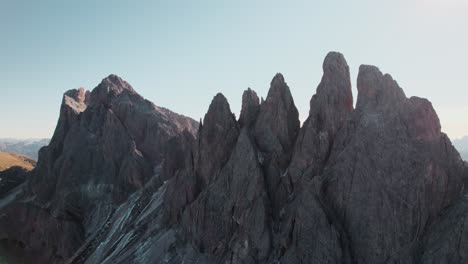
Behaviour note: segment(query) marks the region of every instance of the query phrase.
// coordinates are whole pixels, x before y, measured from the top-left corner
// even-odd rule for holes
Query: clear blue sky
[[[140,94],[157,104],[197,119],[203,117],[213,96],[221,91],[228,99],[234,113],[239,114],[242,91],[250,86],[261,96],[266,96],[270,80],[276,72],[282,72],[291,89],[302,119],[306,118],[309,108],[308,104],[322,75],[321,63],[327,52],[333,50],[342,52],[348,61],[354,85],[359,64],[372,64],[391,74],[405,90],[408,96],[416,95],[430,99],[439,114],[445,132],[453,139],[468,134],[468,5],[466,0],[319,1],[191,1],[176,1],[32,0],[0,0],[0,114],[0,137],[51,137],[57,120],[62,95],[65,90],[82,86],[90,90],[112,72],[126,79]]]

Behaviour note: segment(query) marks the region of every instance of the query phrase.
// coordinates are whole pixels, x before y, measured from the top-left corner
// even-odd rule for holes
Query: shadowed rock
[[[311,98],[309,116],[302,126],[297,139],[292,160],[289,169],[289,174],[291,175],[293,184],[300,177],[305,174],[309,177],[320,175],[325,165],[328,158],[337,133],[347,120],[348,116],[353,110],[353,99],[352,95],[349,68],[342,54],[334,52],[330,52],[326,57],[323,64],[323,74],[322,79],[317,88],[316,94]]]
[[[260,107],[259,99],[255,91],[254,91],[249,88],[248,89],[244,91],[242,98],[242,106],[240,115],[239,120],[240,127],[248,127],[255,123]]]
[[[421,263],[426,264],[460,264],[468,262],[468,200],[465,198],[443,211],[440,217],[429,227],[427,232],[423,239],[424,243],[424,253],[421,258]]]
[[[13,182],[2,182],[2,198],[0,202],[0,245],[8,257],[21,257],[24,263],[108,264],[179,263],[401,263],[465,263],[467,250],[465,221],[467,210],[462,195],[467,168],[441,128],[439,120],[429,100],[414,97],[408,99],[392,77],[373,66],[360,66],[357,105],[353,111],[349,70],[343,55],[331,51],[324,60],[322,79],[310,103],[309,117],[300,130],[297,110],[288,87],[280,73],[273,78],[267,98],[259,103],[255,91],[245,90],[239,125],[225,97],[219,94],[214,97],[202,124],[158,106],[144,99],[125,81],[114,75],[107,77],[90,93],[81,89],[65,92],[56,130],[50,144],[41,150],[36,169],[29,173],[12,170],[6,172]]]
[[[284,174],[289,163],[300,125],[298,117],[298,112],[288,86],[284,80],[284,76],[279,73],[271,81],[270,88],[266,100],[261,104],[258,116],[254,126],[253,134],[259,150],[259,159],[264,171],[265,175],[267,189],[273,208],[273,214],[276,220],[279,215],[279,208],[286,199],[287,193],[285,189],[280,185],[281,181],[280,177]]]
[[[194,151],[195,168],[200,187],[202,188],[210,183],[214,179],[221,168],[227,161],[239,134],[239,128],[236,120],[230,109],[229,105],[226,98],[222,94],[218,93],[213,99],[207,113],[204,118],[203,123],[199,130],[198,141]]]
[[[293,146],[300,126],[298,116],[298,112],[288,86],[284,80],[284,76],[279,73],[272,79],[267,98],[261,105],[257,120],[255,124],[255,139],[261,151],[271,153],[284,154],[288,154],[291,150]]]
[[[426,100],[417,98],[407,99],[395,81],[388,75],[384,75],[374,66],[361,66],[358,78],[358,101],[356,109],[337,136],[323,175],[322,195],[342,223],[349,236],[352,254],[356,263],[413,263],[417,256],[418,251],[417,247],[425,228],[442,209],[460,197],[462,188],[461,177],[463,168],[458,154],[444,134],[440,130],[438,119],[430,104]]]
[[[201,252],[214,255],[222,259],[236,263],[245,263],[264,262],[268,257],[270,246],[270,235],[267,223],[266,205],[267,197],[265,190],[263,173],[256,159],[256,152],[249,138],[248,131],[244,129],[241,133],[229,160],[213,183],[204,190],[185,212],[184,223],[193,242]]]
[[[39,217],[44,220],[36,226],[45,232],[61,232],[64,239],[68,236],[78,237],[69,243],[63,244],[66,248],[55,254],[50,253],[57,247],[61,246],[62,236],[54,236],[49,239],[47,248],[40,254],[51,258],[43,263],[51,263],[53,259],[68,258],[70,253],[77,249],[81,239],[100,230],[105,221],[112,213],[114,207],[127,199],[128,195],[144,186],[154,174],[160,174],[157,168],[161,167],[170,173],[178,163],[174,160],[163,162],[170,146],[170,140],[183,132],[194,133],[197,126],[195,121],[158,107],[138,95],[128,83],[113,74],[106,78],[90,93],[82,89],[69,91],[64,94],[58,123],[52,139],[48,147],[41,149],[36,170],[28,183],[29,195],[33,195],[35,209],[31,211],[29,202],[12,204],[8,210],[30,212],[30,218]],[[23,231],[9,233],[9,239],[27,243],[23,253],[35,256],[40,237]],[[1,230],[5,229],[16,215],[12,213],[2,222]],[[53,222],[59,225],[66,220],[67,227],[61,231],[51,228]],[[80,235],[74,236],[77,231]]]

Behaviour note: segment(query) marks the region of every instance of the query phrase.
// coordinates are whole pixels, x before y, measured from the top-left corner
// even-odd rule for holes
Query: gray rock
[[[280,73],[274,77],[266,99],[259,104],[257,95],[251,90],[245,91],[239,124],[231,112],[228,102],[220,93],[214,97],[202,124],[155,105],[144,99],[125,81],[114,75],[108,77],[90,93],[80,89],[65,93],[56,130],[49,146],[41,149],[37,168],[29,173],[7,171],[13,182],[1,185],[0,214],[0,246],[7,255],[25,263],[119,263],[132,264],[157,263],[465,263],[467,249],[465,223],[467,204],[462,198],[468,169],[446,135],[442,133],[439,120],[429,101],[416,97],[408,98],[390,75],[383,75],[375,66],[361,66],[358,78],[358,101],[353,111],[348,65],[340,53],[329,53],[323,64],[324,75],[311,102],[309,117],[300,130],[297,110],[288,87]]]
[[[260,108],[260,104],[259,99],[256,93],[256,92],[249,88],[248,89],[244,91],[242,98],[242,106],[240,115],[239,120],[240,127],[248,127],[255,123]]]
[[[193,243],[200,252],[216,256],[228,263],[255,263],[264,262],[268,257],[270,246],[270,234],[268,229],[266,208],[267,198],[262,170],[256,159],[256,152],[250,140],[247,130],[243,129],[228,161],[214,182],[204,190],[185,212],[184,219],[184,225]]]
[[[341,127],[345,124],[349,115],[353,110],[353,101],[350,77],[349,68],[342,54],[334,52],[330,52],[326,57],[323,64],[323,76],[315,95],[311,98],[309,116],[302,126],[297,139],[292,160],[288,170],[294,184],[304,174],[310,177],[321,175],[328,158],[336,136]]]
[[[440,217],[429,226],[428,231],[424,237],[423,242],[423,254],[420,263],[425,264],[457,264],[468,263],[468,200],[465,198],[444,210]]]
[[[282,223],[282,227],[280,247],[280,263],[352,263],[349,248],[349,242],[344,231],[337,220],[329,213],[318,196],[320,183],[317,177],[313,179],[305,178],[300,179],[300,183],[295,190],[296,194],[294,199],[286,208],[284,212],[284,219]]]
[[[254,138],[259,150],[260,161],[264,170],[267,189],[273,208],[272,212],[275,219],[278,219],[280,208],[287,198],[287,192],[281,184],[281,178],[285,173],[291,158],[295,141],[299,130],[300,122],[299,124],[298,112],[288,86],[285,81],[283,76],[279,73],[271,81],[270,88],[266,100],[261,104],[257,119],[254,126],[253,131]]]
[[[195,168],[200,188],[202,189],[211,182],[215,178],[222,167],[227,161],[237,140],[239,133],[239,127],[235,118],[230,109],[228,101],[222,94],[218,93],[213,99],[205,116],[202,125],[200,126],[198,138],[194,151]]]
[[[426,99],[414,98],[407,99],[399,86],[389,75],[384,75],[374,66],[361,66],[358,78],[358,104],[350,119],[338,134],[322,177],[324,182],[321,192],[323,199],[339,218],[349,236],[353,259],[358,263],[414,263],[414,258],[417,254],[417,247],[427,224],[431,222],[441,210],[460,197],[462,189],[461,177],[463,168],[458,154],[444,134],[440,132],[439,121],[430,103]]]
[[[63,244],[66,248],[55,255],[46,250],[43,254],[47,257],[37,263],[49,263],[70,257],[70,253],[77,249],[83,239],[101,230],[104,222],[110,218],[115,207],[126,200],[130,194],[142,188],[155,176],[166,181],[185,159],[179,157],[186,149],[178,150],[172,141],[183,142],[174,138],[184,133],[190,134],[185,145],[193,145],[193,135],[196,131],[197,122],[156,106],[136,93],[130,85],[114,74],[104,79],[90,94],[82,89],[69,91],[64,94],[58,124],[49,146],[41,149],[37,166],[27,184],[27,190],[22,202],[14,203],[9,210],[21,212],[27,211],[32,219],[36,213],[43,221],[36,226],[44,232],[51,232],[58,235],[50,237],[47,248],[52,251]],[[34,257],[38,249],[35,234],[14,229],[9,235],[7,239],[27,244],[24,251]],[[8,229],[11,222],[19,216],[9,212],[0,229]],[[50,227],[55,223],[60,226],[64,220],[68,228],[59,231]],[[63,243],[63,238],[74,236],[77,231],[80,235],[70,243]],[[31,211],[32,205],[35,209]]]

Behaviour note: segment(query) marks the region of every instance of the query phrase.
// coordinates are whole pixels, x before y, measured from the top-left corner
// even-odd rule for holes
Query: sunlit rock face
[[[130,84],[114,74],[106,78],[91,92],[82,89],[70,90],[64,94],[57,127],[49,146],[41,149],[36,169],[31,172],[11,170],[1,175],[12,180],[3,186],[0,201],[0,245],[8,258],[27,263],[331,263],[465,263],[468,246],[464,224],[468,203],[463,198],[467,167],[441,129],[439,120],[429,100],[415,97],[408,98],[391,75],[381,73],[377,67],[364,65],[359,68],[357,102],[354,110],[349,68],[343,54],[330,51],[323,63],[323,76],[310,102],[309,116],[301,127],[296,106],[284,76],[278,73],[273,77],[266,99],[260,101],[257,93],[250,88],[244,91],[239,119],[232,113],[228,100],[221,94],[215,95],[201,123],[157,106],[141,97]]]

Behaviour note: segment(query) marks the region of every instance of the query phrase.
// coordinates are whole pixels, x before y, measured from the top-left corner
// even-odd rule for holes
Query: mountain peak
[[[255,91],[254,91],[250,88],[249,88],[243,92],[242,99],[242,106],[240,115],[239,119],[239,123],[241,127],[248,126],[252,124],[255,120],[258,114],[258,112],[260,108],[260,104],[259,99]]]
[[[272,80],[270,84],[272,87],[279,84],[285,84],[285,80],[283,75],[281,74],[283,73],[276,73]]]
[[[378,67],[370,65],[360,65],[357,82],[358,97],[356,107],[358,109],[367,109],[382,110],[391,106],[393,106],[401,102],[406,96],[403,90],[399,86],[397,82],[393,80],[392,76],[388,74],[383,74]]]
[[[203,126],[200,126],[197,149],[195,151],[195,166],[201,188],[210,183],[227,160],[236,141],[239,133],[238,125],[227,101],[223,94],[218,93],[213,99],[203,120]]]
[[[324,60],[323,65],[323,69],[324,73],[335,72],[337,71],[345,74],[348,73],[349,75],[349,68],[347,63],[343,54],[336,52],[333,51],[328,53]]]
[[[137,94],[131,85],[120,77],[114,74],[112,74],[107,77],[103,79],[99,85],[92,90],[90,97],[90,101],[89,99],[91,105],[95,105],[101,103],[105,105],[110,105],[110,101],[117,96],[125,92],[131,94]]]
[[[0,195],[7,195],[0,203],[0,231],[4,245],[14,245],[14,251],[34,259],[28,263],[149,263],[165,261],[172,263],[305,263],[313,261],[323,263],[439,263],[452,258],[458,263],[468,263],[463,254],[468,251],[468,243],[462,239],[468,235],[468,229],[463,223],[468,216],[468,203],[463,198],[464,179],[468,183],[467,168],[446,135],[441,133],[439,120],[430,102],[418,97],[407,98],[395,80],[374,66],[362,65],[359,69],[357,106],[354,110],[349,69],[343,54],[331,52],[324,58],[322,79],[310,101],[309,116],[300,129],[297,109],[283,74],[274,75],[265,101],[260,102],[252,88],[243,92],[241,115],[238,122],[225,96],[220,93],[214,96],[195,137],[196,122],[153,104],[136,93],[128,83],[116,75],[107,76],[88,96],[84,89],[74,89],[65,93],[55,134],[48,146],[41,149],[37,166],[32,172],[23,174],[24,184],[7,175],[17,174],[13,169],[0,176]],[[14,183],[1,188],[9,177]]]
[[[120,77],[114,74],[110,74],[110,75],[103,79],[101,83],[101,84],[105,84],[112,85],[112,86],[126,89],[133,91],[134,91],[133,87],[130,84]]]

